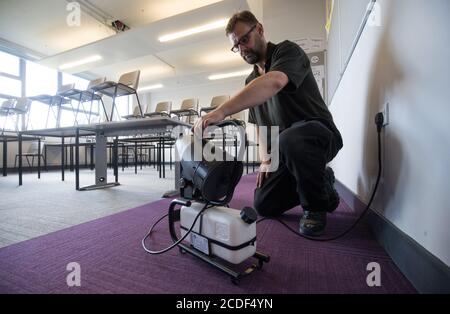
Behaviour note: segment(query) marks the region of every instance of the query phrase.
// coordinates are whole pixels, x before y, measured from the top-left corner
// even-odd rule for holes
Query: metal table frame
[[[62,181],[64,181],[64,164],[65,158],[64,139],[70,137],[75,138],[75,163],[76,189],[81,191],[105,188],[118,185],[118,169],[117,156],[119,136],[142,135],[154,135],[166,133],[176,127],[192,128],[192,125],[171,118],[159,117],[124,121],[100,123],[91,125],[80,125],[73,127],[56,128],[52,129],[24,131],[19,132],[19,154],[21,157],[22,151],[22,136],[29,135],[47,137],[57,137],[61,138],[61,161]],[[79,156],[80,136],[96,136],[95,147],[95,184],[84,187],[79,187]],[[113,146],[113,154],[115,160],[113,161],[115,182],[108,182],[107,177],[107,137],[115,138]],[[19,185],[22,185],[22,165],[19,161]]]
[[[3,155],[2,174],[5,178],[7,175],[7,162],[8,142],[14,142],[19,141],[19,135],[14,133],[10,133],[12,134],[4,134],[0,135],[0,138],[3,143]],[[38,141],[38,152],[40,155],[40,147],[41,137],[35,136],[23,136],[21,141]],[[38,178],[40,178],[40,162],[38,159]],[[20,164],[22,163],[21,159],[22,159],[20,155],[19,165]]]

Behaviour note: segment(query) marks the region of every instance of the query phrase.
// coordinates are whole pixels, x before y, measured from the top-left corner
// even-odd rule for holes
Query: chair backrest
[[[190,99],[186,99],[182,101],[181,107],[180,109],[184,110],[188,109],[192,109],[196,111],[198,110],[198,100],[197,98],[194,98]]]
[[[230,99],[230,96],[228,95],[219,95],[221,96],[216,96],[212,98],[211,105],[209,106],[214,107],[215,107],[219,106],[224,103]]]
[[[27,152],[29,154],[38,154],[38,150],[39,144],[37,141],[32,141],[34,142],[31,142]],[[40,153],[43,154],[43,148],[45,143],[42,140],[41,143],[41,148]]]
[[[4,110],[13,108],[16,101],[15,99],[7,99],[9,100],[5,100],[1,105],[0,108]]]
[[[133,112],[132,115],[137,117],[138,116],[142,115],[140,113],[139,105],[138,107],[137,105],[133,108]]]
[[[137,90],[139,82],[140,72],[140,70],[136,70],[138,71],[129,72],[121,75],[119,79],[118,83],[129,86],[130,87],[136,90]]]
[[[31,101],[31,100],[26,97],[20,97],[22,98],[18,98],[16,103],[14,107],[15,110],[22,113],[26,113],[30,109]]]
[[[164,112],[166,113],[170,113],[172,106],[172,102],[168,101],[164,102],[159,102],[156,106],[155,112],[160,113]]]
[[[98,78],[90,81],[87,87],[87,91],[88,90],[92,87],[100,84],[106,81],[106,77],[100,77],[102,78]]]
[[[69,90],[74,89],[75,85],[75,83],[70,83],[72,84],[66,84],[61,86],[58,90],[57,94],[60,94]]]

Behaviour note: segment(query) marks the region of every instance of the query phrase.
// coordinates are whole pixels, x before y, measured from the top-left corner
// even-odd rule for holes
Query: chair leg
[[[172,170],[172,152],[173,146],[168,147],[170,148],[169,152],[170,150],[170,170]]]
[[[40,158],[42,158],[43,163],[45,166],[46,162],[44,155],[42,155],[41,153]]]
[[[135,92],[136,98],[138,103],[139,109],[141,116],[141,117],[145,117],[144,116],[141,105],[139,99],[137,92]]]
[[[31,165],[29,160],[29,156],[25,156],[27,161],[28,166],[31,168],[31,173],[32,171]]]
[[[74,113],[75,125],[78,125],[78,115],[80,104],[82,99],[82,95],[83,95],[81,92],[78,100],[77,111]]]
[[[28,111],[26,114],[26,121],[25,130],[28,130],[30,117],[30,113]]]
[[[19,132],[19,117],[17,114],[16,119],[12,118],[14,123],[16,133],[17,132]]]
[[[9,114],[9,110],[8,108],[5,114],[4,119],[4,120],[2,128],[2,131],[1,135],[3,135],[6,127],[7,121]]]
[[[1,135],[5,134],[4,133],[5,124],[4,126],[5,123],[2,124],[2,128]]]
[[[51,104],[50,104],[48,109],[47,114],[45,126],[46,129],[48,126],[48,120],[49,120]]]
[[[111,121],[110,120],[107,113],[105,105],[102,98],[100,98],[100,103],[101,101],[102,106],[105,116],[107,122]],[[99,118],[100,120],[100,105],[98,101],[97,105],[98,103]]]
[[[112,99],[112,103],[111,116],[111,120],[109,121],[113,121],[113,120],[115,105],[115,101],[117,93],[117,87],[118,87],[116,84],[114,92]]]

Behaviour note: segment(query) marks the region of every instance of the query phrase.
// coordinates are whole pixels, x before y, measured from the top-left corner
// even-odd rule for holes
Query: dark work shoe
[[[331,213],[332,212],[338,207],[340,200],[339,194],[338,193],[334,187],[335,179],[334,172],[331,167],[327,167],[325,171],[326,185],[329,200],[329,204],[327,210],[327,212]]]
[[[300,226],[299,230],[301,234],[308,236],[318,236],[322,235],[324,231],[326,226],[327,216],[327,212],[314,212],[305,210],[303,215],[300,221]]]

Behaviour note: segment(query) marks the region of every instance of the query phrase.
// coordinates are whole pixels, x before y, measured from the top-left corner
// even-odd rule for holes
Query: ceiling
[[[230,45],[223,28],[164,43],[158,41],[159,36],[197,26],[220,19],[227,19],[238,10],[250,9],[262,20],[262,0],[228,0],[224,1],[212,0],[127,0],[80,0],[81,16],[79,26],[69,26],[66,20],[71,11],[67,10],[68,0],[0,0],[0,44],[10,50],[16,50],[17,54],[34,59],[39,63],[53,68],[94,55],[100,55],[102,60],[72,68],[65,72],[91,79],[105,76],[110,80],[117,80],[122,73],[141,69],[140,87],[160,83],[167,87],[186,86],[206,83],[208,75],[249,68],[238,56],[229,51]],[[131,28],[127,31],[117,33],[107,25],[112,20],[119,20]]]

